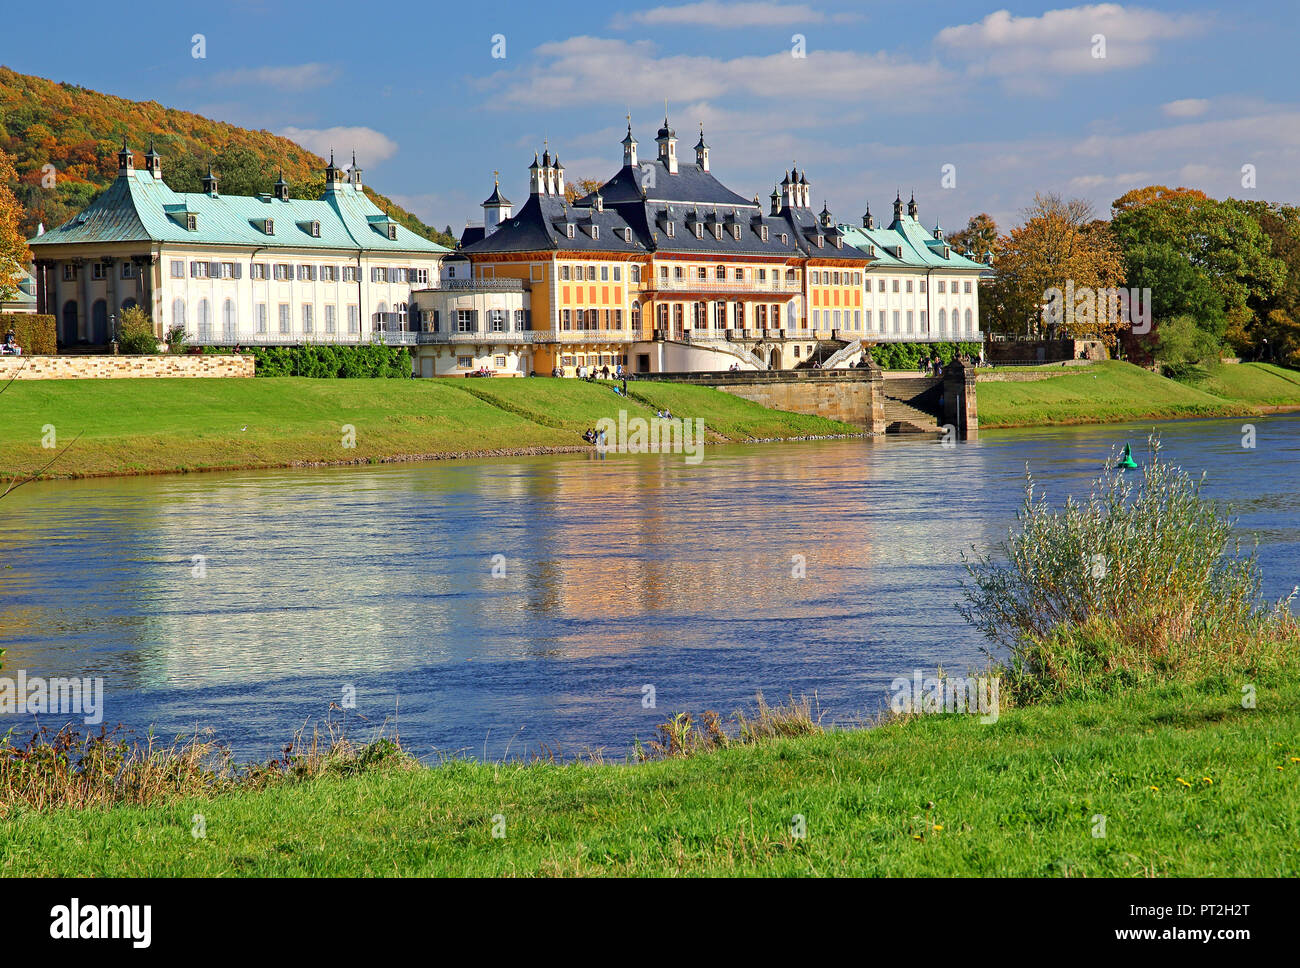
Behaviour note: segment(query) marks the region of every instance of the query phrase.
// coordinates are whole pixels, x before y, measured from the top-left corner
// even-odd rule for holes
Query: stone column
[[[868,388],[868,416],[865,422],[867,430],[873,434],[885,434],[887,425],[884,410],[884,376],[882,368],[875,361],[868,348],[866,356],[865,376]]]
[[[36,288],[36,313],[41,314],[49,314],[48,301],[48,294],[46,280],[46,274],[49,263],[45,260],[34,260]]]
[[[975,370],[954,359],[943,373],[943,421],[956,428],[958,436],[962,441],[978,437],[978,424]]]
[[[73,259],[76,270],[81,295],[78,301],[78,319],[77,323],[78,331],[72,336],[74,343],[84,338],[89,340],[91,323],[90,271],[89,260],[83,258]]]

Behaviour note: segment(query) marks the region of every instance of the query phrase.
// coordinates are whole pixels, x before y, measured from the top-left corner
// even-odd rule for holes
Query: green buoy
[[[1119,469],[1134,468],[1138,466],[1132,455],[1130,444],[1126,443],[1122,457],[1115,466]]]

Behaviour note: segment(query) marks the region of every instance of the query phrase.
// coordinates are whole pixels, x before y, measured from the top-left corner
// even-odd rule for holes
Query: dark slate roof
[[[559,249],[616,253],[631,253],[645,250],[644,236],[626,221],[618,210],[607,206],[603,211],[567,205],[563,196],[532,195],[518,213],[502,222],[493,233],[463,248],[465,254]],[[574,237],[569,239],[566,231],[569,224],[574,224]],[[632,228],[629,242],[624,239],[624,231]],[[593,227],[598,229],[593,238]]]
[[[792,240],[797,239],[801,253],[809,257],[822,259],[867,260],[867,256],[863,251],[853,246],[845,234],[845,228],[832,222],[829,226],[823,225],[811,208],[794,208],[787,206],[772,221],[782,228],[773,230],[789,232]],[[815,240],[819,234],[823,237],[823,245],[818,247]],[[837,242],[843,243],[837,247]]]
[[[463,231],[459,241],[459,247],[462,248],[473,244],[483,239],[485,235],[485,228],[481,225],[475,226],[471,225],[467,225]]]
[[[510,206],[514,204],[504,197],[500,191],[498,182],[494,187],[494,192],[481,204],[484,206],[495,204]]]
[[[707,205],[752,205],[751,201],[742,197],[724,186],[710,172],[706,172],[694,163],[679,163],[678,174],[670,174],[666,165],[661,160],[642,161],[635,169],[626,165],[599,189],[606,204],[641,200],[643,187],[646,199],[653,202],[692,203]],[[589,195],[578,200],[577,205],[592,204],[593,198]]]

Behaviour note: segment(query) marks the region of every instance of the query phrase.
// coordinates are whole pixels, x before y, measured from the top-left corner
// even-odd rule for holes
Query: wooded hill
[[[290,140],[264,130],[253,131],[152,102],[139,102],[0,68],[0,147],[13,157],[19,180],[13,191],[25,209],[23,228],[27,237],[34,236],[39,222],[48,228],[62,223],[82,209],[117,176],[117,153],[125,135],[141,163],[150,135],[163,160],[164,181],[176,191],[198,192],[210,164],[219,177],[223,193],[246,195],[269,191],[282,169],[294,197],[316,198],[323,192],[325,160]],[[368,187],[364,191],[409,230],[452,247],[455,241]]]

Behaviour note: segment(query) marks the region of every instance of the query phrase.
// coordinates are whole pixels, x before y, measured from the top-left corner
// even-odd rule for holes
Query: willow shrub
[[[250,350],[256,359],[255,375],[259,377],[297,376],[315,378],[410,378],[412,374],[411,356],[405,348],[376,343],[353,345],[316,344],[301,346],[277,346],[255,347]]]
[[[1159,441],[1153,434],[1141,468],[1120,471],[1111,460],[1084,500],[1068,499],[1062,509],[1052,509],[1028,472],[1017,525],[993,555],[962,555],[969,579],[963,582],[962,616],[1010,653],[1009,692],[1021,702],[1064,694],[1081,694],[1154,679],[1188,679],[1265,670],[1293,661],[1300,643],[1300,629],[1289,607],[1296,593],[1273,605],[1263,602],[1257,555],[1244,553],[1226,511],[1200,493],[1204,483],[1161,457]]]

